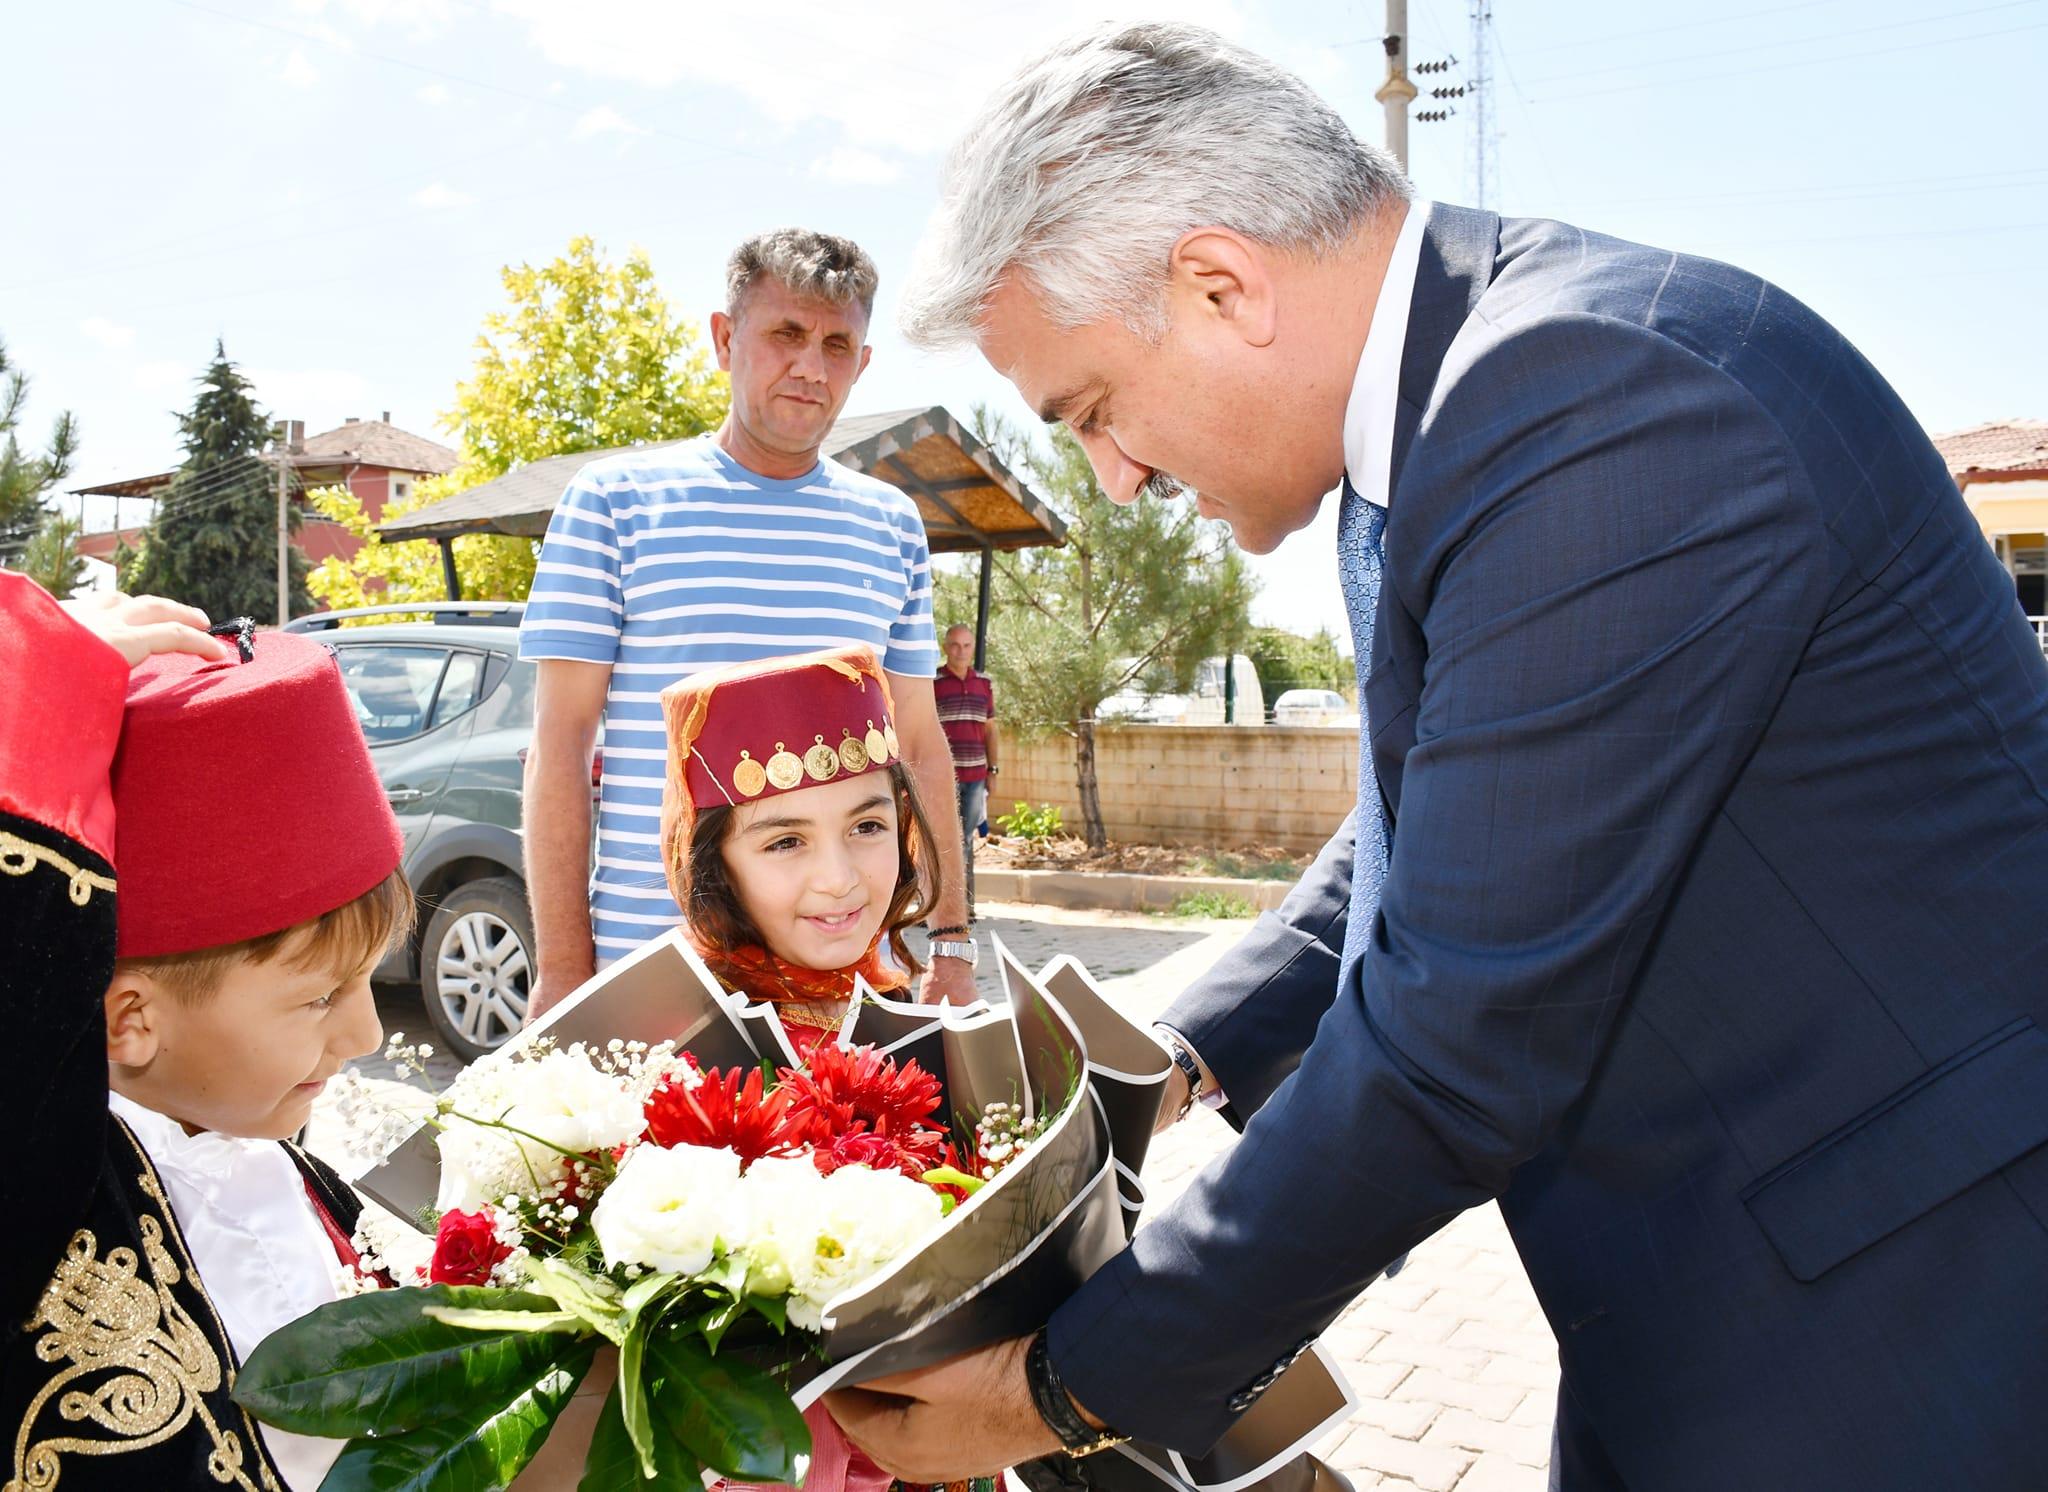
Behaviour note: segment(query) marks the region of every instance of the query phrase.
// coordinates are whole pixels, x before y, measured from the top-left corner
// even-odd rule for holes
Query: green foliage
[[[78,448],[77,424],[68,412],[56,416],[46,450],[39,457],[23,453],[17,434],[30,387],[28,376],[9,361],[4,344],[0,344],[0,567],[21,568],[22,553],[43,528],[53,511],[46,497],[69,473]],[[69,587],[52,593],[67,596]],[[44,573],[51,573],[51,566],[44,564]]]
[[[59,599],[68,598],[82,581],[86,564],[75,548],[83,526],[53,506],[44,510],[44,520],[19,556],[19,569],[30,578]]]
[[[1248,900],[1230,893],[1204,890],[1185,893],[1176,900],[1171,910],[1174,916],[1202,918],[1237,919],[1256,916],[1256,909]]]
[[[1303,871],[1303,863],[1294,859],[1260,859],[1228,853],[1197,856],[1188,866],[1189,874],[1227,878],[1294,882],[1299,879]]]
[[[377,533],[375,524],[402,516],[455,490],[452,475],[421,480],[407,499],[387,504],[380,519],[373,521],[365,514],[360,499],[345,487],[320,488],[307,493],[308,503],[321,515],[337,523],[359,539],[363,546],[346,560],[330,555],[307,576],[308,592],[324,606],[337,610],[380,604],[447,599],[438,545],[418,539],[387,544]],[[455,559],[464,600],[524,600],[529,591],[537,557],[537,542],[523,537],[477,534],[454,539]],[[365,624],[390,618],[364,618]]]
[[[1101,703],[1142,680],[1154,687],[1184,692],[1204,658],[1235,651],[1250,631],[1249,610],[1256,583],[1223,525],[1200,518],[1191,503],[1144,499],[1125,507],[1111,502],[1101,491],[1083,449],[1063,426],[1041,444],[984,408],[975,409],[975,428],[1006,465],[1025,472],[1068,521],[1066,544],[995,555],[987,669],[998,684],[1005,727],[1025,734],[1062,730],[1076,739],[1076,776],[1089,846],[1106,844],[1095,776],[1093,734]],[[970,583],[963,574],[942,579],[937,604],[942,615],[970,615]]]
[[[248,614],[265,623],[277,618],[276,471],[258,456],[272,438],[271,422],[250,397],[250,386],[217,344],[214,360],[199,380],[200,390],[190,411],[178,417],[185,448],[184,461],[121,578],[122,590],[163,595],[201,608],[217,620]],[[297,615],[312,609],[306,588],[307,560],[294,545],[287,555],[290,614]],[[290,506],[288,524],[295,533],[301,521],[298,508]]]
[[[510,306],[486,317],[471,378],[457,385],[455,406],[445,418],[459,436],[465,457],[447,490],[459,491],[543,456],[686,438],[717,427],[730,403],[727,377],[714,367],[696,325],[672,314],[644,254],[635,250],[616,268],[604,262],[590,237],[572,238],[565,255],[538,268],[523,264],[500,271]]]
[[[1352,661],[1340,652],[1337,641],[1327,629],[1320,629],[1310,638],[1278,628],[1263,627],[1253,630],[1244,650],[1254,663],[1268,711],[1281,692],[1295,688],[1326,688],[1350,695],[1355,690],[1356,678]]]
[[[646,1352],[647,1388],[657,1434],[665,1432],[689,1455],[724,1476],[759,1482],[792,1483],[796,1478],[795,1458],[810,1451],[809,1431],[791,1399],[771,1375],[729,1354],[715,1354],[685,1332],[651,1333]]]
[[[1023,801],[1018,801],[1011,813],[999,816],[995,822],[1004,834],[1031,841],[1045,840],[1063,833],[1062,814],[1058,806],[1048,803],[1034,807]]]

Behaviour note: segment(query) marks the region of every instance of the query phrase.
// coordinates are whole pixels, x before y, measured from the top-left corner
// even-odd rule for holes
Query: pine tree
[[[277,617],[276,550],[276,471],[260,457],[272,436],[271,422],[250,396],[251,387],[216,343],[215,359],[199,381],[199,392],[190,411],[178,416],[186,456],[121,579],[124,590],[165,596],[199,607],[217,621],[247,614],[265,623]],[[305,587],[307,561],[295,545],[290,551],[289,596],[292,615],[313,609]],[[294,504],[288,519],[295,533],[301,518]]]
[[[77,551],[77,542],[82,533],[82,524],[52,506],[46,509],[43,522],[24,547],[15,566],[58,599],[68,599],[84,580],[85,562]]]
[[[16,434],[28,394],[28,376],[9,362],[4,345],[0,343],[0,566],[19,568],[23,552],[52,510],[46,494],[68,475],[77,447],[77,426],[69,412],[57,416],[46,452],[38,457],[22,452]]]

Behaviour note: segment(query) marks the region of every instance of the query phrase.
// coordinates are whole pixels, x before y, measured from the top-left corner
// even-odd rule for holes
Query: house
[[[2048,420],[2016,420],[1994,421],[1934,439],[1975,518],[2014,579],[2024,610],[2048,641],[2048,563]]]
[[[381,518],[387,505],[408,498],[416,481],[452,470],[459,460],[455,450],[391,424],[388,410],[377,421],[349,417],[339,427],[288,443],[288,458],[293,471],[292,491],[306,516],[294,542],[314,565],[331,556],[347,559],[362,546],[353,535],[305,507],[303,493],[318,487],[345,486],[357,497],[372,522]],[[174,470],[74,490],[73,495],[111,497],[119,500],[138,497],[151,502],[163,496],[177,474]],[[93,581],[98,579],[98,566],[110,559],[118,540],[134,546],[140,528],[117,529],[80,537],[76,550],[88,559]]]

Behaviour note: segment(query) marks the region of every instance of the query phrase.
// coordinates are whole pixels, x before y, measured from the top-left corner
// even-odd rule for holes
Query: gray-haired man
[[[821,447],[872,353],[865,340],[878,278],[870,258],[848,239],[788,228],[744,241],[729,261],[727,307],[710,318],[715,352],[731,380],[731,413],[715,435],[592,461],[572,481],[550,523],[521,631],[522,657],[540,660],[535,729],[525,775],[526,860],[540,961],[533,1013],[561,998],[605,964],[680,922],[658,855],[665,747],[659,691],[681,677],[728,664],[861,642],[873,648],[891,675],[897,729],[942,851],[933,930],[964,938],[967,923],[950,752],[934,706],[935,647],[927,540],[917,507],[898,489],[821,457]],[[943,955],[933,959],[924,995],[964,1002],[973,997],[972,963]],[[591,871],[589,779],[599,723],[605,743],[595,870]]]

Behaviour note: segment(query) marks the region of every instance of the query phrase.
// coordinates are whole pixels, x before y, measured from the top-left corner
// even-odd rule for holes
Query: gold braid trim
[[[196,1423],[213,1445],[206,1467],[214,1482],[246,1492],[283,1492],[247,1414],[238,1412],[255,1450],[252,1481],[243,1437],[217,1423],[204,1398],[233,1380],[232,1355],[225,1364],[215,1345],[227,1343],[226,1333],[193,1267],[154,1167],[125,1124],[115,1123],[141,1160],[140,1189],[163,1213],[137,1215],[143,1258],[127,1247],[112,1247],[101,1259],[96,1235],[82,1228],[75,1234],[25,1329],[42,1333],[33,1346],[40,1361],[61,1365],[32,1400],[14,1436],[12,1473],[3,1492],[50,1492],[60,1484],[64,1455],[113,1456],[163,1444]],[[183,1279],[200,1299],[216,1334],[211,1337],[177,1300],[172,1288]],[[34,1440],[38,1421],[54,1399],[59,1420],[98,1433],[49,1435]]]
[[[0,873],[22,877],[33,871],[38,862],[46,863],[70,879],[69,896],[74,905],[86,906],[94,889],[112,893],[117,889],[115,880],[78,866],[57,851],[0,830]]]

